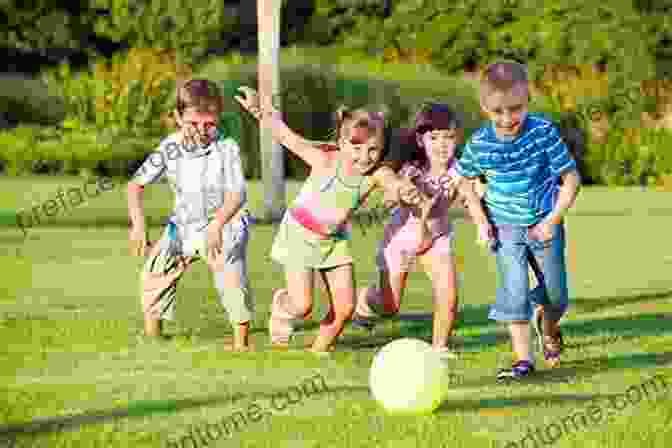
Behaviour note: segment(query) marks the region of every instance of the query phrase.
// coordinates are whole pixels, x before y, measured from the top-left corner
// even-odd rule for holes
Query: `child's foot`
[[[307,351],[316,355],[316,356],[323,357],[329,357],[332,353],[334,350],[334,346],[329,346],[326,350],[316,349],[315,347],[311,347],[307,349]]]
[[[498,382],[504,382],[514,380],[520,380],[525,378],[529,376],[535,372],[534,364],[529,361],[525,360],[521,360],[513,364],[510,369],[503,369],[498,372],[497,379]]]
[[[537,339],[539,350],[543,351],[544,343],[544,311],[542,306],[536,306],[534,310],[533,318],[532,323]]]
[[[360,315],[354,312],[352,319],[352,325],[357,328],[369,331],[373,331],[375,327],[375,324],[372,319],[367,318]]]
[[[248,352],[252,351],[252,348],[247,344],[238,344],[234,343],[232,347],[232,351],[237,352]]]
[[[279,289],[274,293],[272,301],[271,314],[268,325],[272,345],[288,346],[290,340],[294,329],[292,325],[292,318],[282,317],[282,314],[286,314],[279,303],[280,297],[288,294],[287,289]]]
[[[555,367],[559,365],[560,361],[560,355],[563,349],[563,345],[561,333],[558,332],[558,335],[554,336],[545,336],[544,339],[543,352],[544,350],[544,357],[546,364],[550,367]]]
[[[144,335],[150,338],[161,338],[162,334],[162,320],[157,319],[145,318]]]
[[[433,350],[443,359],[458,359],[459,357],[456,351],[447,346],[443,346],[445,347],[433,347]]]

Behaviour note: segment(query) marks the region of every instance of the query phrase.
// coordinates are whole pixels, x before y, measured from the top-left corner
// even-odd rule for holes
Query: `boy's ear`
[[[488,111],[487,106],[486,108],[485,102],[483,97],[480,97],[479,100],[479,104],[482,111],[487,113]]]

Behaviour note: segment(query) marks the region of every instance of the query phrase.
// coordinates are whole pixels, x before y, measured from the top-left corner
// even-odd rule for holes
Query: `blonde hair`
[[[522,64],[515,61],[505,60],[493,63],[487,66],[483,72],[481,78],[481,93],[480,95],[482,100],[494,92],[503,92],[511,90],[515,87],[522,86],[529,92],[528,85],[528,75],[527,68]]]
[[[352,134],[353,130],[357,128],[361,129],[365,129],[374,134],[381,144],[382,150],[379,163],[389,165],[395,162],[387,160],[389,156],[392,130],[389,118],[390,114],[387,106],[368,106],[357,108],[353,108],[343,105],[338,108],[336,112],[336,122],[335,133],[336,139],[340,142],[341,138],[349,138]]]
[[[344,105],[338,108],[336,112],[336,138],[340,140],[343,136],[349,136],[354,128],[365,128],[375,133],[378,138],[385,139],[385,131],[388,126],[387,111],[382,107],[364,107],[354,109]]]

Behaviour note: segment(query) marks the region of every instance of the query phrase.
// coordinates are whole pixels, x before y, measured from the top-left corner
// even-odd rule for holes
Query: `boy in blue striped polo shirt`
[[[511,368],[499,371],[498,380],[520,379],[534,372],[534,360],[530,350],[530,322],[531,318],[548,365],[557,366],[563,346],[562,337],[558,323],[568,307],[567,276],[565,258],[565,234],[563,218],[576,199],[580,183],[576,164],[554,124],[536,114],[528,113],[529,96],[527,70],[524,66],[515,62],[498,62],[487,68],[481,81],[480,103],[490,122],[475,132],[467,145],[456,167],[460,177],[458,181],[484,176],[487,180],[487,191],[483,200],[492,225],[498,277],[496,301],[489,314],[488,318],[508,324],[516,360]],[[528,268],[533,268],[538,285],[530,291]]]

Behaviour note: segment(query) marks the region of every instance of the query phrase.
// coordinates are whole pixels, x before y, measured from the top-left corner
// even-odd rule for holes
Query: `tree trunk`
[[[272,100],[278,98],[279,88],[280,17],[282,5],[281,0],[258,0],[258,31],[259,53],[258,68],[259,90],[262,97],[269,98],[279,109],[280,103]],[[284,166],[284,151],[282,147],[273,141],[269,126],[263,120],[260,124],[260,147],[262,167],[262,176],[265,200],[262,220],[269,222],[277,222],[282,218],[286,205]]]

